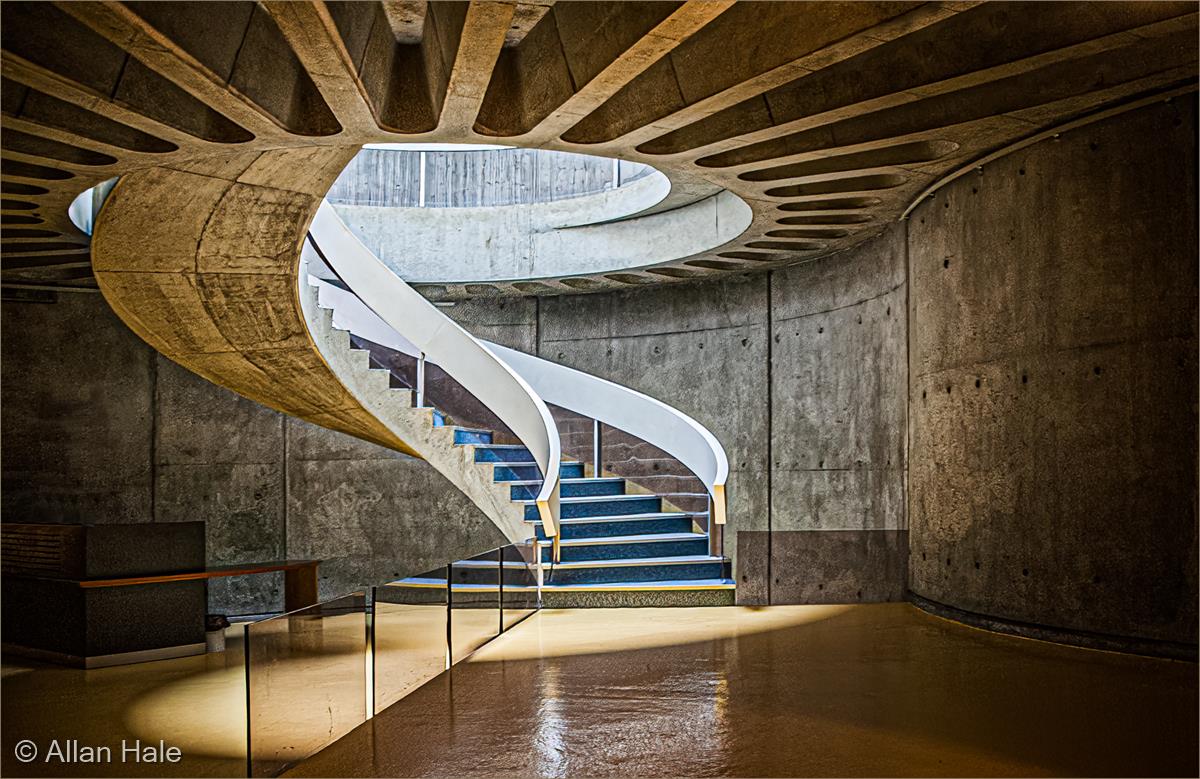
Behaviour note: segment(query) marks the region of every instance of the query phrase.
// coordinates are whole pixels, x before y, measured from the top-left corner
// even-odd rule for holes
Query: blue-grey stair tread
[[[693,533],[669,533],[647,534],[624,536],[606,536],[564,539],[560,540],[560,546],[593,546],[611,544],[655,543],[661,542],[666,543],[684,541],[704,540],[708,538],[707,534],[695,532]],[[549,539],[538,539],[538,546],[549,547],[554,543]]]
[[[453,567],[458,568],[494,568],[498,565],[496,560],[463,560],[452,563]],[[521,561],[504,561],[504,567],[510,569],[517,569],[533,567]]]
[[[506,461],[502,463],[494,463],[496,466],[507,467],[538,466],[537,462],[531,461],[527,462],[523,461]],[[567,460],[561,460],[559,465],[579,465],[581,461]],[[479,448],[494,448],[493,446],[487,445]],[[513,445],[505,445],[509,446]]]
[[[639,582],[590,583],[568,584],[545,584],[542,589],[571,590],[591,590],[610,589],[633,590],[689,589],[716,588],[733,589],[736,585],[732,579],[696,579],[694,580],[671,580]],[[536,589],[534,586],[528,589]]]
[[[553,565],[557,569],[573,569],[603,567],[637,567],[667,565],[723,563],[728,562],[728,558],[708,555],[685,555],[680,556],[649,558],[623,558],[588,560],[568,562],[560,562]]]
[[[648,513],[662,510],[662,500],[660,496],[654,495],[621,493],[613,495],[596,495],[559,497],[560,516],[564,518],[580,518],[588,516]],[[533,500],[517,498],[513,501],[523,506],[525,519],[538,519],[538,508]]]
[[[641,582],[584,583],[568,584],[545,583],[542,590],[571,591],[610,590],[648,590],[733,589],[737,586],[733,579],[724,578],[712,579],[672,580]],[[410,578],[391,582],[386,586],[407,587],[421,587],[446,588],[445,579]],[[451,589],[465,591],[499,591],[496,584],[471,584],[455,583]],[[534,591],[538,588],[533,585],[506,585],[504,591]]]
[[[611,501],[625,501],[648,500],[659,499],[660,496],[653,494],[647,494],[627,493],[616,495],[582,496],[564,497],[560,498],[560,503],[589,503]],[[514,501],[526,505],[535,505],[536,501],[529,499]]]
[[[558,519],[560,524],[578,524],[605,522],[617,522],[662,519],[672,519],[706,517],[708,512],[649,512],[649,513],[614,515],[603,515],[587,517],[563,518]],[[541,519],[525,519],[526,524],[539,525],[543,523]]]
[[[493,433],[494,431],[488,429],[474,428],[456,425],[447,426],[447,429],[458,431],[474,433]],[[488,446],[492,446],[492,444],[488,444]]]
[[[584,483],[623,482],[623,477],[568,477],[560,479],[560,483],[567,483],[571,484]],[[544,482],[541,478],[540,479],[524,480],[506,481],[505,484],[516,486],[529,486],[540,485]],[[648,494],[643,497],[657,497],[654,495]],[[514,465],[513,463],[505,463],[504,465],[509,466]]]

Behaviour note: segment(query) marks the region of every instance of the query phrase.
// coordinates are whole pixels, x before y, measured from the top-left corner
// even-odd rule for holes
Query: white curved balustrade
[[[678,460],[704,483],[712,499],[713,522],[724,525],[726,519],[724,490],[728,475],[728,461],[724,449],[712,433],[691,417],[654,398],[601,378],[503,346],[484,341],[487,347],[517,372],[544,401],[597,420],[649,442]]]
[[[401,340],[443,369],[503,421],[531,453],[543,474],[543,483],[535,500],[546,536],[558,536],[560,448],[556,424],[542,399],[511,367],[392,272],[352,234],[327,202],[321,203],[309,232],[323,259],[380,322],[401,336]]]
[[[726,453],[716,437],[696,420],[659,400],[612,382],[513,349],[473,338],[513,372],[541,400],[597,420],[649,442],[681,462],[703,482],[712,500],[712,519],[715,524],[726,524],[725,487],[729,471]],[[420,357],[420,345],[408,330],[403,336],[354,295],[318,279],[311,278],[334,308],[337,325],[389,348],[416,357]],[[328,260],[337,264],[336,271],[356,293],[359,287],[342,273],[342,267],[349,264],[346,258],[329,255]],[[453,322],[405,284],[404,288],[442,320]],[[426,357],[459,379],[452,369],[426,349]],[[395,280],[394,274],[372,255],[373,264]],[[325,218],[340,221],[336,213],[323,206]],[[386,288],[382,279],[375,279],[375,291]],[[350,235],[360,252],[371,253]],[[513,432],[526,441],[514,427]],[[348,227],[341,230],[349,236]]]

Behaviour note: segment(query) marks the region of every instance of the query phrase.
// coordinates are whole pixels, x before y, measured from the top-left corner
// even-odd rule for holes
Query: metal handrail
[[[558,532],[561,447],[556,425],[545,403],[521,376],[483,344],[397,276],[355,237],[328,203],[322,201],[308,233],[328,266],[375,316],[442,369],[492,411],[529,450],[543,475],[543,483],[535,501],[545,534],[557,542]]]

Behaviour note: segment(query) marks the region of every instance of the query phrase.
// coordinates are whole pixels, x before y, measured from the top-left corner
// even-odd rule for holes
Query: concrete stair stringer
[[[410,389],[390,387],[390,371],[369,367],[369,353],[352,347],[349,332],[333,326],[333,310],[320,306],[317,288],[307,283],[307,273],[302,270],[300,300],[308,329],[315,345],[333,373],[351,395],[383,425],[459,489],[491,520],[510,542],[521,543],[531,539],[530,526],[525,522],[523,505],[511,499],[509,485],[493,480],[494,463],[475,463],[473,445],[455,445],[453,427],[434,425],[432,408],[413,407],[413,393]]]

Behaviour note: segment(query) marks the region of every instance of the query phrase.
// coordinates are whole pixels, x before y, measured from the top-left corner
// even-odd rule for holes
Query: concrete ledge
[[[909,591],[906,599],[918,608],[935,616],[985,630],[1037,640],[1063,644],[1098,650],[1155,657],[1194,662],[1198,659],[1197,645],[1080,631],[1028,623],[969,612],[930,600]]]
[[[152,649],[93,656],[82,656],[31,647],[5,642],[0,647],[5,654],[86,669],[92,669],[156,661],[205,654],[207,646],[204,642]]]

